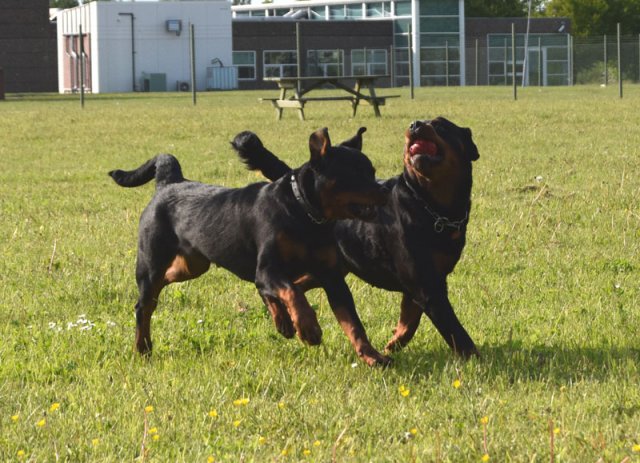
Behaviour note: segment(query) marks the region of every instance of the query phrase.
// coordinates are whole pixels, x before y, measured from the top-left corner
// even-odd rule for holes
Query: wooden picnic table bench
[[[399,97],[399,95],[393,95],[377,96],[375,90],[375,80],[384,76],[367,76],[286,77],[265,79],[276,83],[280,89],[280,96],[276,98],[260,98],[260,101],[269,101],[276,110],[277,120],[281,119],[283,109],[297,109],[300,119],[305,120],[304,107],[307,102],[316,101],[350,101],[352,108],[352,115],[355,116],[360,103],[372,105],[376,118],[381,116],[379,106],[385,105],[387,98]],[[311,91],[322,87],[328,84],[332,85],[336,88],[348,93],[350,95],[344,96],[311,97],[306,95]],[[362,93],[362,87],[369,88],[369,94]],[[286,96],[289,90],[293,90],[293,95]],[[354,87],[348,86],[349,82],[355,82]]]

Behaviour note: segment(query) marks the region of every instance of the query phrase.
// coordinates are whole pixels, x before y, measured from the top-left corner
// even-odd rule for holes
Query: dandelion
[[[150,435],[153,435],[158,433],[158,431],[157,427],[153,427],[151,428],[150,428],[148,432],[149,432]]]
[[[209,455],[207,459],[207,463],[214,463],[215,461],[215,460],[214,456]]]
[[[154,407],[150,405],[149,405],[144,408],[145,413],[152,413],[154,411]]]
[[[46,419],[42,418],[44,419],[42,419],[36,423],[36,426],[41,428],[45,426],[46,424]]]
[[[93,438],[91,441],[92,445],[95,447],[99,445],[100,441],[100,439],[98,438]]]
[[[266,443],[266,438],[262,436],[259,436],[258,439],[258,444],[263,445]]]
[[[632,452],[636,453],[640,453],[640,444],[634,444],[632,448]]]
[[[486,453],[482,455],[481,460],[481,461],[486,463],[487,462],[491,459],[490,458],[488,454]]]
[[[414,436],[417,435],[418,431],[418,429],[416,428],[411,428],[409,432]]]
[[[241,420],[234,420],[236,421],[232,421],[234,422],[232,423],[235,428],[236,426],[236,428],[240,426],[241,422]]]
[[[402,385],[400,386],[399,386],[398,390],[402,397],[408,397],[410,393],[410,389],[405,387],[406,386]]]
[[[21,459],[25,457],[25,451],[21,449],[22,450],[18,450],[17,455],[18,458]]]
[[[553,429],[553,433],[556,435],[560,434],[560,428],[558,427],[556,427]]]
[[[289,452],[287,448],[284,448],[280,453],[281,456],[287,456]]]
[[[460,388],[461,386],[461,381],[459,379],[455,379],[452,384],[452,386],[456,389]]]
[[[286,404],[282,401],[281,400],[278,404],[278,408],[280,409],[284,409],[285,405]]]
[[[307,449],[304,449],[303,451],[303,455],[307,456],[311,455],[311,450]]]
[[[11,417],[12,422],[16,423],[17,422],[19,421],[19,415],[17,414],[13,415]]]
[[[240,398],[242,399],[237,399],[233,401],[233,405],[238,406],[244,406],[248,404],[250,400],[249,398]]]
[[[213,409],[209,411],[208,416],[212,418],[216,418],[218,415],[217,411],[214,409]]]
[[[317,441],[314,441],[313,446],[315,447],[319,447],[321,446],[321,442],[319,440],[315,440]]]
[[[49,413],[53,413],[54,412],[60,407],[60,403],[56,402],[52,404],[49,409]]]
[[[480,420],[481,424],[486,425],[487,425],[489,420],[488,416],[483,416]]]
[[[152,436],[152,440],[154,441],[158,441],[160,438],[159,434],[155,434]]]

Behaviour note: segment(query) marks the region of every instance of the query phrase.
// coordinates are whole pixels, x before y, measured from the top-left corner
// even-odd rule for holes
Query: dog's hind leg
[[[419,326],[420,320],[424,310],[412,299],[410,295],[404,293],[402,297],[400,318],[394,331],[394,337],[386,344],[385,351],[390,352],[400,350],[410,342]]]

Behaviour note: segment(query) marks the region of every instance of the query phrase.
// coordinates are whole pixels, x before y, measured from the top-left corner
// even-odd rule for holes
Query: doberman
[[[452,272],[462,253],[471,206],[472,162],[480,157],[470,129],[459,127],[442,116],[432,120],[414,121],[406,131],[403,155],[404,169],[403,174],[381,182],[391,193],[390,201],[376,208],[374,221],[341,220],[334,229],[345,271],[353,273],[374,286],[403,294],[400,317],[392,338],[386,346],[386,351],[393,351],[403,347],[412,339],[419,325],[422,313],[426,313],[450,347],[458,354],[467,357],[478,354],[476,347],[455,314],[449,299],[446,278]],[[287,165],[264,147],[257,135],[243,138],[244,145],[236,144],[240,156],[250,168],[261,171],[270,181],[279,178],[289,171]],[[310,278],[300,282],[302,291],[314,287],[317,283]]]
[[[156,178],[156,193],[140,217],[136,278],[139,290],[139,298],[136,305],[136,349],[142,354],[150,353],[152,348],[150,331],[151,317],[162,289],[171,283],[194,279],[207,271],[211,263],[227,269],[242,279],[254,282],[269,310],[280,333],[290,339],[296,332],[301,340],[311,345],[320,344],[322,333],[316,315],[295,282],[304,275],[311,275],[325,291],[334,314],[359,356],[369,365],[389,363],[389,359],[371,346],[355,308],[353,299],[339,266],[339,253],[332,229],[338,219],[355,218],[362,220],[374,219],[374,209],[388,200],[389,192],[375,181],[375,170],[368,158],[349,141],[333,147],[326,128],[312,134],[309,140],[310,160],[281,179],[272,183],[257,183],[241,188],[227,188],[185,180],[177,159],[169,154],[158,155],[133,171],[113,170],[109,174],[117,184],[126,187],[140,186]],[[242,140],[242,133],[235,140]]]

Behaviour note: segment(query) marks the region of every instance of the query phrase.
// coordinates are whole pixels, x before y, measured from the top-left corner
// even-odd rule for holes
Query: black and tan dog
[[[448,297],[447,276],[452,272],[462,253],[471,206],[472,162],[480,157],[470,129],[460,127],[440,116],[434,120],[414,121],[405,133],[403,174],[382,182],[391,192],[390,201],[376,208],[376,216],[373,221],[341,220],[334,229],[340,250],[345,271],[351,272],[372,285],[403,294],[400,317],[393,337],[386,346],[386,350],[396,350],[407,344],[415,334],[424,311],[450,347],[461,356],[477,355],[476,347],[456,316]],[[235,145],[241,157],[250,169],[261,170],[271,181],[288,173],[288,167],[264,146],[254,133]],[[311,279],[300,284],[304,290],[313,287],[316,283]]]
[[[297,332],[300,339],[311,345],[320,344],[322,333],[315,313],[294,283],[304,275],[312,275],[326,292],[332,310],[360,357],[370,365],[388,363],[388,359],[371,346],[355,309],[353,299],[339,267],[339,254],[332,230],[336,220],[346,218],[373,219],[374,207],[388,200],[388,192],[375,181],[375,171],[369,159],[349,142],[332,147],[327,130],[323,129],[312,134],[309,141],[310,160],[284,178],[272,183],[260,183],[233,189],[184,180],[178,160],[170,154],[159,155],[132,171],[113,170],[109,174],[120,186],[135,187],[156,179],[156,194],[141,215],[136,273],[139,295],[136,307],[136,348],[141,354],[150,353],[152,346],[150,331],[151,316],[156,307],[160,292],[168,284],[195,278],[206,272],[212,263],[225,268],[245,280],[254,282],[271,313],[279,331],[289,339]]]

